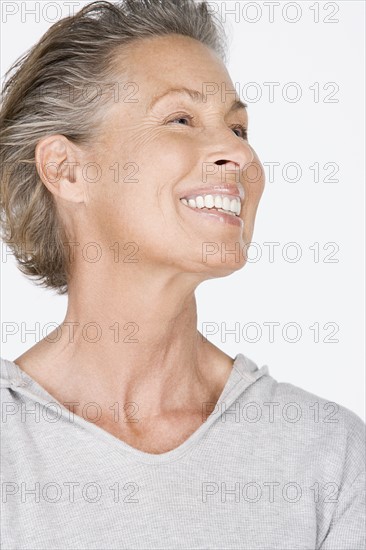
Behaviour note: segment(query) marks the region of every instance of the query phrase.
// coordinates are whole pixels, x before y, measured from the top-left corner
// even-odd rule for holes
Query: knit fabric
[[[235,549],[246,550],[365,550],[365,422],[351,410],[288,383],[279,383],[270,374],[267,365],[260,368],[248,357],[238,353],[229,377],[214,410],[204,403],[205,420],[193,434],[174,450],[160,454],[150,454],[134,448],[87,419],[73,414],[11,360],[1,358],[1,549],[6,550],[92,550],[161,550]]]

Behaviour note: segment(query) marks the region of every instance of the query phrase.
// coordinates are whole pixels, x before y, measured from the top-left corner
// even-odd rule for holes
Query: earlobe
[[[52,135],[41,139],[36,146],[35,153],[36,169],[41,180],[51,193],[65,200],[72,202],[84,202],[84,192],[82,180],[78,175],[78,168],[80,164],[77,159],[77,152],[74,145],[63,135]]]

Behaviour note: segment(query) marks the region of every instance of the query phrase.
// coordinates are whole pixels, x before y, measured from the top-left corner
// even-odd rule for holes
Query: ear
[[[36,167],[40,178],[51,193],[67,201],[77,203],[84,202],[85,196],[84,181],[82,177],[82,160],[81,150],[63,135],[52,135],[44,138],[39,141],[36,147],[35,152]]]

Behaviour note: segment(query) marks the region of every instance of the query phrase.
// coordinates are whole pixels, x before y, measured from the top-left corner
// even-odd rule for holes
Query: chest
[[[162,454],[170,451],[178,447],[186,441],[202,424],[203,420],[201,414],[191,414],[181,415],[171,416],[169,418],[141,419],[137,422],[121,423],[115,422],[111,419],[102,421],[97,424],[99,428],[132,447],[141,451],[152,454]]]

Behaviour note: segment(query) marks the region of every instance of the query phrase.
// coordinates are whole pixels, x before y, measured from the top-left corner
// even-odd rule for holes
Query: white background
[[[198,327],[211,341],[233,357],[241,351],[259,365],[268,365],[270,373],[276,380],[293,384],[319,396],[346,406],[365,420],[364,321],[364,126],[365,2],[348,0],[335,2],[211,2],[212,8],[220,10],[229,34],[229,71],[241,97],[249,106],[249,140],[265,167],[267,182],[258,212],[253,241],[258,244],[248,252],[254,261],[256,253],[262,256],[229,277],[204,282],[197,290]],[[5,254],[3,244],[1,262],[2,326],[1,357],[13,360],[62,322],[66,312],[67,298],[38,287],[19,272],[12,257]],[[74,9],[78,10],[85,2],[3,2],[1,6],[2,34],[1,76],[18,57],[34,44],[51,25]],[[286,341],[295,338],[295,329],[283,330],[286,323],[296,323],[301,332],[298,342]],[[45,333],[23,334],[21,323],[27,328],[39,326]],[[275,329],[273,343],[269,337],[268,322],[281,323]],[[290,262],[297,250],[287,243],[296,243],[302,257],[296,262]],[[213,323],[216,334],[208,335],[204,323]],[[274,260],[270,261],[270,246],[263,243],[280,243],[274,249]],[[13,322],[18,332],[7,336],[5,330]],[[272,179],[268,163],[278,163]],[[310,327],[319,326],[319,342],[315,342],[315,333]],[[269,83],[278,83],[271,99]],[[319,248],[319,260],[315,261],[314,242]],[[319,166],[319,182],[315,177],[313,166]],[[275,4],[273,21],[269,4]],[[239,330],[236,336],[231,331],[236,325]],[[332,337],[332,326],[340,327]],[[295,102],[296,88],[301,97]],[[339,342],[326,342],[328,336]]]

